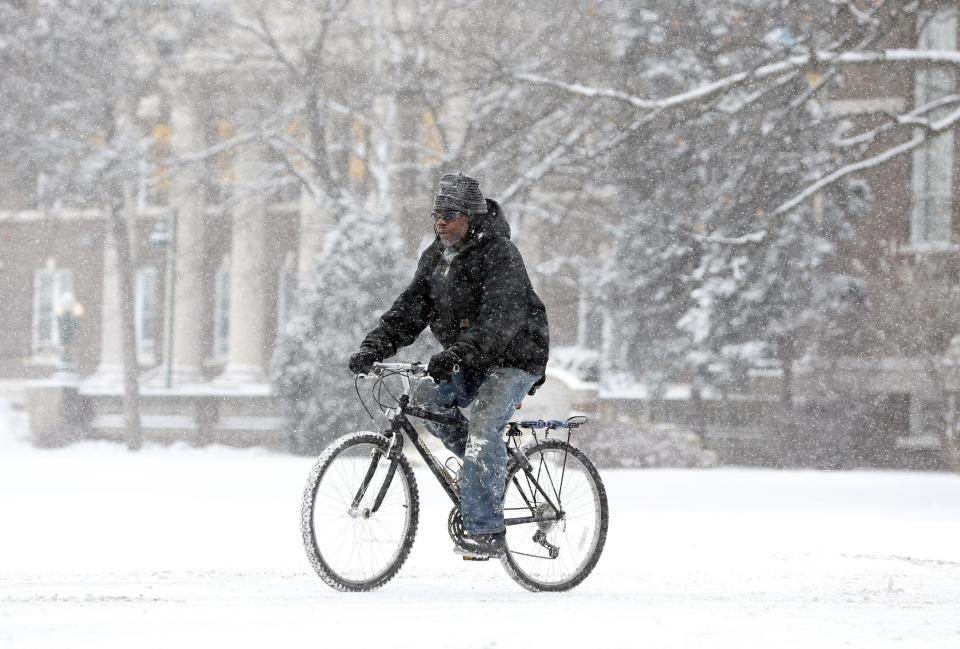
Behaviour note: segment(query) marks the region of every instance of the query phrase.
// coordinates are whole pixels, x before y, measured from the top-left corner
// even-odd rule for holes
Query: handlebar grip
[[[455,363],[452,369],[452,372],[456,374],[456,373],[460,373],[461,369],[461,368],[458,362],[456,365]]]

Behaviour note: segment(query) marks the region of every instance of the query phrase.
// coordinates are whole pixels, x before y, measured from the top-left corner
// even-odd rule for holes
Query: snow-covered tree
[[[707,238],[700,267],[696,270],[697,288],[692,291],[695,303],[678,322],[679,327],[689,332],[693,341],[687,357],[702,375],[722,384],[746,380],[746,372],[763,358],[778,358],[785,375],[783,398],[785,407],[791,404],[790,368],[794,360],[806,354],[827,352],[852,354],[851,336],[855,332],[865,334],[868,327],[861,257],[851,223],[866,217],[870,197],[864,183],[855,183],[840,190],[836,185],[823,200],[821,215],[813,216],[808,209],[796,210],[783,217],[777,228],[765,236],[734,242]]]
[[[287,405],[292,449],[299,452],[317,452],[339,435],[368,425],[354,391],[354,378],[346,367],[346,359],[397,295],[411,268],[403,257],[400,236],[392,222],[361,213],[342,221],[338,228],[329,234],[313,268],[303,281],[295,314],[280,335],[273,358],[274,379]]]
[[[851,233],[860,228],[870,190],[853,176],[907,152],[956,123],[960,115],[945,115],[935,122],[924,117],[948,98],[904,115],[880,117],[881,126],[864,130],[824,110],[827,98],[845,86],[844,70],[867,64],[918,66],[937,61],[950,65],[954,58],[947,52],[872,49],[905,33],[912,39],[921,7],[915,2],[888,2],[863,9],[854,3],[812,3],[692,0],[665,7],[655,1],[636,4],[626,29],[632,40],[624,52],[620,90],[577,84],[544,74],[521,73],[526,81],[592,99],[608,119],[627,126],[580,155],[614,157],[624,171],[615,181],[622,190],[616,200],[631,206],[609,228],[616,252],[603,280],[620,315],[615,329],[626,341],[613,361],[646,371],[652,365],[670,371],[678,355],[698,367],[731,368],[757,354],[796,356],[818,341],[799,332],[815,321],[837,326],[830,309],[839,308],[831,295],[864,291],[866,267],[857,257]],[[646,339],[637,334],[644,329],[654,332]],[[821,285],[814,286],[803,278],[815,277]]]

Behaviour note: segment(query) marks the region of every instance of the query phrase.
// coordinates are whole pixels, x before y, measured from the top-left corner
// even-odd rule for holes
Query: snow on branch
[[[878,166],[905,153],[909,152],[921,145],[927,139],[922,135],[918,135],[907,142],[891,148],[875,156],[846,165],[821,178],[792,198],[782,204],[773,211],[773,215],[780,215],[794,208],[824,187],[848,175]]]
[[[919,125],[929,127],[929,120],[921,116],[942,107],[960,103],[960,95],[953,94],[944,96],[916,108],[912,111],[904,115],[888,114],[890,120],[873,129],[850,137],[838,137],[833,140],[833,145],[839,148],[846,148],[871,143],[881,134],[891,131],[899,126],[910,125]]]
[[[819,60],[833,64],[850,65],[885,63],[898,63],[915,64],[919,63],[934,64],[947,64],[960,66],[960,51],[952,50],[891,49],[877,52],[847,52],[840,54],[825,52],[820,52],[815,56]]]
[[[841,53],[823,50],[794,55],[749,71],[744,71],[704,84],[682,93],[658,99],[643,98],[613,89],[592,87],[581,84],[565,82],[527,73],[518,73],[513,76],[519,80],[533,84],[549,86],[584,97],[607,98],[626,103],[642,111],[658,112],[669,108],[713,98],[743,83],[773,78],[807,67],[873,65],[882,63],[904,65],[951,65],[960,69],[960,50],[890,49],[881,51],[854,51]],[[950,95],[902,116],[893,116],[891,121],[897,126],[916,126],[920,132],[908,141],[888,149],[869,158],[850,163],[820,178],[798,194],[775,209],[772,214],[778,215],[789,211],[824,187],[846,176],[875,167],[917,148],[929,137],[953,128],[960,120],[960,108],[935,122],[919,117],[936,107],[955,103],[956,95]],[[872,132],[841,143],[848,145],[870,140],[889,127],[880,127]],[[728,243],[745,243],[732,240]]]
[[[911,140],[886,150],[872,157],[849,164],[834,171],[816,181],[801,192],[775,209],[773,215],[782,214],[792,209],[824,187],[846,176],[880,165],[905,153],[912,151],[921,145],[931,136],[939,134],[951,129],[960,121],[960,107],[953,112],[938,120],[924,125],[918,134],[914,136]]]
[[[160,164],[166,166],[182,166],[204,161],[224,152],[230,150],[261,138],[262,134],[258,132],[243,132],[232,138],[216,144],[194,152],[173,157],[169,157],[161,160]]]
[[[948,64],[960,67],[960,51],[940,50],[891,49],[877,52],[839,52],[821,51],[791,56],[780,61],[759,67],[754,70],[741,72],[704,84],[685,92],[659,99],[643,98],[613,89],[592,87],[576,83],[569,83],[527,73],[516,73],[513,77],[528,83],[553,87],[588,98],[608,98],[627,103],[640,110],[659,110],[708,99],[750,80],[761,80],[780,75],[789,71],[818,63],[830,65],[861,65],[883,63],[910,64]]]
[[[960,109],[957,110],[941,119],[930,123],[929,126],[929,130],[935,133],[941,132],[951,128],[957,123],[960,122]]]
[[[628,103],[636,108],[646,110],[660,110],[712,97],[751,78],[765,78],[788,70],[796,66],[788,60],[765,66],[751,72],[741,72],[698,87],[686,92],[661,99],[646,99],[612,89],[595,88],[578,84],[572,84],[550,79],[536,75],[521,73],[514,75],[517,79],[535,84],[551,86],[585,97],[598,97],[609,98]]]
[[[696,235],[692,238],[704,243],[712,243],[726,245],[743,245],[751,243],[757,243],[761,242],[767,237],[767,230],[761,230],[756,232],[736,237],[727,237],[708,235]]]
[[[545,175],[561,158],[565,152],[579,140],[588,129],[589,120],[582,120],[579,125],[572,129],[564,139],[547,155],[537,164],[533,166],[502,193],[501,200],[504,204],[508,203],[511,199],[525,187],[534,183]]]
[[[850,13],[859,24],[864,25],[874,25],[879,22],[871,12],[860,9],[853,0],[827,0],[829,4],[842,6]]]

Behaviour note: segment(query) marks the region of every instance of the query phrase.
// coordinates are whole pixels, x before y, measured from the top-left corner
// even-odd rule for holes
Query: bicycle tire
[[[581,583],[597,565],[605,545],[609,522],[609,511],[605,488],[599,473],[592,461],[580,449],[560,439],[546,439],[520,449],[536,473],[540,461],[546,453],[564,458],[564,481],[567,471],[577,471],[581,475],[569,478],[589,487],[595,518],[591,523],[589,549],[568,576],[552,579],[537,576],[531,566],[542,565],[548,572],[553,562],[563,559],[575,549],[577,544],[571,542],[567,531],[573,511],[567,511],[566,505],[576,505],[584,511],[591,508],[590,504],[578,505],[583,494],[564,493],[562,485],[551,484],[545,475],[537,480],[546,491],[556,496],[560,508],[565,510],[568,516],[555,523],[533,523],[507,526],[506,551],[501,561],[508,574],[523,587],[534,592],[547,591],[554,592],[570,590]],[[518,460],[512,460],[508,467],[505,497],[505,517],[529,516],[530,511],[521,511],[541,498],[530,485]],[[545,541],[559,550],[558,556],[551,559],[545,545],[540,549],[536,539],[537,529],[544,533]],[[532,548],[546,554],[530,558],[525,550]]]
[[[373,502],[389,466],[389,461],[382,457],[360,507],[351,509],[351,501],[362,483],[370,462],[363,459],[376,448],[386,455],[391,441],[374,432],[358,432],[345,435],[334,441],[319,457],[310,474],[305,487],[301,507],[301,533],[307,556],[316,573],[328,585],[340,591],[368,591],[381,587],[396,575],[409,555],[417,531],[419,512],[419,494],[414,474],[406,457],[400,456],[382,508],[378,513],[368,516],[357,514]],[[343,561],[336,557],[328,538],[339,539],[340,547],[352,543],[350,560],[357,558],[362,569],[365,555],[369,555],[372,575],[349,574]],[[383,567],[376,568],[377,553],[375,543],[379,543],[376,534],[389,539],[389,548],[396,544],[396,549],[381,553]],[[318,495],[322,501],[318,512]]]

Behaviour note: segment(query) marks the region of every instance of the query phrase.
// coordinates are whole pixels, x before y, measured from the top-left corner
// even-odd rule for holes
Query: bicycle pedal
[[[491,557],[483,557],[468,555],[463,555],[462,558],[465,561],[489,561]]]

